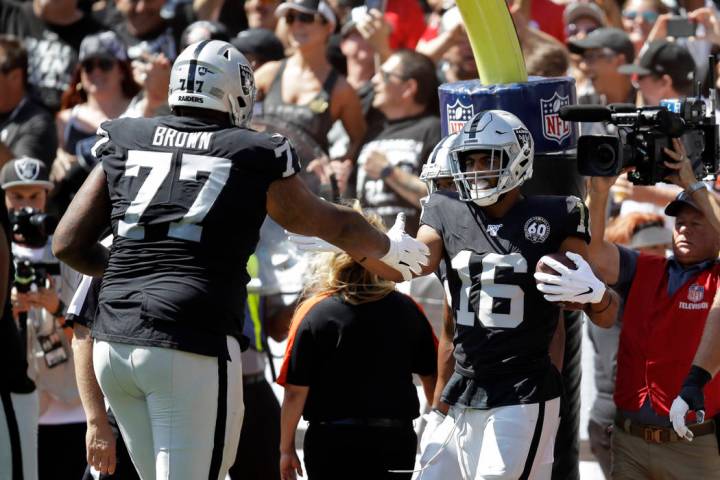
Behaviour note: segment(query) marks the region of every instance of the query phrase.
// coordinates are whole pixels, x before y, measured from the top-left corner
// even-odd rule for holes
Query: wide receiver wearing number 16
[[[473,116],[448,148],[448,160],[455,187],[454,191],[435,190],[425,201],[417,238],[431,250],[428,264],[422,268],[421,275],[435,272],[442,263],[447,277],[446,285],[456,323],[454,343],[455,372],[443,390],[442,400],[452,406],[444,422],[434,418],[434,432],[429,423],[422,444],[429,444],[422,454],[419,479],[549,479],[552,470],[554,438],[559,422],[559,398],[562,392],[561,377],[549,357],[550,344],[558,326],[559,309],[555,301],[584,303],[592,321],[603,326],[611,326],[617,310],[616,296],[596,278],[586,261],[589,237],[586,206],[576,197],[548,196],[523,197],[518,187],[532,174],[534,148],[531,134],[518,118],[506,111],[490,110]],[[542,256],[565,251],[578,267],[575,271],[550,258],[543,261],[559,272],[557,276],[535,272],[535,265]],[[400,280],[399,275],[378,262],[369,262],[366,266],[385,277]],[[321,248],[320,242],[296,237],[297,244],[306,249]]]
[[[241,363],[242,326],[248,276],[245,266],[258,241],[259,230],[266,213],[290,231],[320,237],[349,252],[358,261],[375,259],[408,276],[426,262],[427,248],[398,229],[388,236],[369,225],[358,212],[325,202],[312,195],[296,175],[300,167],[294,150],[285,137],[255,132],[248,127],[255,96],[253,73],[246,59],[227,42],[205,41],[188,46],[172,65],[169,100],[174,115],[149,119],[120,119],[104,123],[99,131],[101,139],[92,150],[101,162],[77,194],[55,233],[53,250],[60,259],[85,274],[104,277],[91,338],[83,327],[75,327],[76,366],[83,404],[88,418],[88,461],[102,473],[114,470],[114,444],[109,435],[102,397],[103,393],[113,410],[138,473],[144,479],[222,479],[234,461],[243,415]],[[110,253],[96,241],[110,225],[115,237]]]

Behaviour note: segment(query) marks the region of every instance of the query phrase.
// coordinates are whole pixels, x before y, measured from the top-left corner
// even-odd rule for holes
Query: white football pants
[[[215,357],[200,355],[169,348],[137,346],[113,342],[95,341],[93,355],[95,373],[104,394],[113,411],[130,455],[138,473],[143,480],[222,480],[235,459],[244,413],[240,346],[234,338],[228,337],[227,343],[230,359],[225,361]]]
[[[38,480],[38,459],[37,455],[38,441],[38,431],[39,403],[37,391],[28,394],[0,393],[0,480],[20,478],[24,480]]]
[[[515,480],[534,479],[545,480],[551,478],[555,437],[559,424],[560,399],[556,398],[548,401],[534,404],[504,406],[487,410],[453,407],[443,423],[432,434],[432,441],[421,455],[420,466],[424,468],[413,477],[417,480],[444,480],[451,479],[474,480]]]

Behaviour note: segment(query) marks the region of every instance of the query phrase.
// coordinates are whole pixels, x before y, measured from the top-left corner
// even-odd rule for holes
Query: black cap
[[[120,61],[124,61],[128,59],[127,53],[124,44],[118,35],[112,31],[105,31],[99,33],[85,36],[80,44],[79,53],[79,61],[81,62],[89,58],[101,57],[114,59]]]
[[[22,157],[10,161],[3,166],[0,172],[0,186],[4,189],[20,186],[40,186],[50,190],[53,188],[54,184],[49,181],[49,175],[47,166],[42,161],[28,157]]]
[[[231,42],[241,53],[254,55],[259,58],[264,62],[284,59],[285,55],[284,48],[281,42],[278,38],[271,30],[260,28],[254,28],[246,30],[240,32]]]
[[[626,64],[619,67],[618,72],[625,74],[632,74],[645,75],[654,74],[661,75],[666,74],[670,76],[675,86],[682,85],[686,85],[694,79],[696,65],[694,60],[687,48],[674,42],[662,39],[650,43],[637,64]]]
[[[607,48],[619,54],[624,54],[627,62],[631,62],[635,59],[634,47],[627,33],[622,30],[615,28],[600,28],[592,32],[585,38],[568,42],[568,47],[570,52],[583,55],[586,50],[590,49]]]
[[[685,206],[689,206],[699,211],[701,210],[696,203],[691,199],[690,195],[684,190],[677,195],[675,199],[666,206],[664,213],[668,216],[676,217],[680,210]]]

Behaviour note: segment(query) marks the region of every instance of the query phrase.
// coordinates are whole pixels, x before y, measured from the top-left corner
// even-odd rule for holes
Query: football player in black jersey
[[[460,470],[467,479],[551,478],[554,438],[559,421],[560,374],[550,360],[549,349],[559,318],[558,300],[593,304],[586,309],[593,322],[609,326],[613,321],[617,303],[613,293],[596,278],[585,261],[589,239],[586,207],[577,197],[545,196],[523,197],[518,187],[531,176],[534,150],[532,137],[520,120],[508,112],[493,110],[475,115],[465,126],[450,149],[449,161],[457,192],[434,192],[424,206],[418,238],[431,249],[430,261],[421,273],[433,271],[441,262],[445,264],[452,307],[455,317],[455,372],[448,382],[442,396],[443,401],[452,406],[447,422],[454,425],[451,441],[459,448],[455,459],[440,455],[434,460],[425,456],[427,468],[418,475],[423,479],[443,478],[448,462],[453,463],[451,471]],[[570,252],[578,267],[576,271],[554,264],[562,275],[539,277],[549,283],[536,285],[533,268],[542,256],[557,252]],[[448,438],[437,441],[436,450]]]
[[[255,90],[253,73],[246,59],[229,43],[211,39],[188,46],[176,60],[171,71],[169,102],[173,115],[148,119],[120,119],[104,123],[99,130],[101,138],[92,150],[101,162],[80,190],[57,228],[52,250],[62,260],[83,273],[103,277],[96,317],[92,327],[92,340],[80,326],[76,343],[78,378],[88,416],[88,444],[101,445],[95,425],[105,422],[104,394],[114,412],[136,469],[143,479],[222,479],[234,460],[243,414],[240,347],[247,277],[245,266],[258,241],[259,230],[266,213],[291,232],[317,235],[351,253],[359,261],[378,259],[408,277],[426,261],[427,247],[406,235],[398,225],[386,235],[369,225],[358,212],[322,201],[310,193],[298,177],[299,163],[291,144],[282,136],[255,132],[247,128],[253,109]],[[96,448],[90,463],[103,473],[113,468],[113,456]],[[109,252],[97,242],[102,232],[111,225],[115,239]]]
[[[459,469],[464,479],[510,479],[527,478],[550,479],[552,469],[554,438],[559,422],[561,376],[550,360],[549,349],[561,313],[557,302],[577,302],[585,305],[592,322],[609,327],[614,321],[618,303],[615,294],[596,278],[586,261],[589,238],[586,207],[579,198],[559,196],[522,196],[519,186],[532,175],[534,149],[532,135],[517,117],[505,111],[491,110],[477,114],[466,124],[449,149],[449,164],[457,191],[434,191],[424,204],[417,239],[428,246],[431,256],[419,275],[431,274],[443,263],[455,321],[455,371],[445,387],[441,400],[452,406],[444,424],[436,429],[445,436],[432,438],[422,459],[423,469],[417,477],[423,480],[453,478]],[[538,259],[555,252],[566,252],[578,268],[574,271],[549,258],[544,261],[558,271],[558,276],[534,272]],[[378,262],[370,261],[365,266],[389,279],[401,280],[399,275]],[[451,443],[457,450],[444,448]]]

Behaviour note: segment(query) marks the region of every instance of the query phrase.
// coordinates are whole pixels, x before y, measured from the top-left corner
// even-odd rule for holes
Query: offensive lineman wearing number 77
[[[76,325],[74,344],[79,387],[88,419],[88,462],[103,473],[114,470],[114,446],[103,406],[103,393],[113,410],[136,469],[143,479],[222,479],[234,461],[243,417],[241,362],[242,326],[248,276],[245,266],[258,241],[259,230],[266,213],[290,231],[319,236],[345,250],[360,261],[375,259],[408,275],[426,262],[427,248],[397,228],[387,235],[369,225],[357,211],[327,203],[312,195],[296,175],[300,167],[294,150],[285,137],[255,132],[247,127],[253,108],[255,92],[253,73],[246,59],[230,43],[214,40],[189,45],[175,61],[171,74],[169,101],[173,115],[148,119],[119,119],[102,124],[94,153],[101,162],[77,194],[56,231],[52,249],[60,259],[85,274],[103,277],[96,317],[90,332]],[[115,239],[110,253],[97,242],[102,232],[111,226]]]

